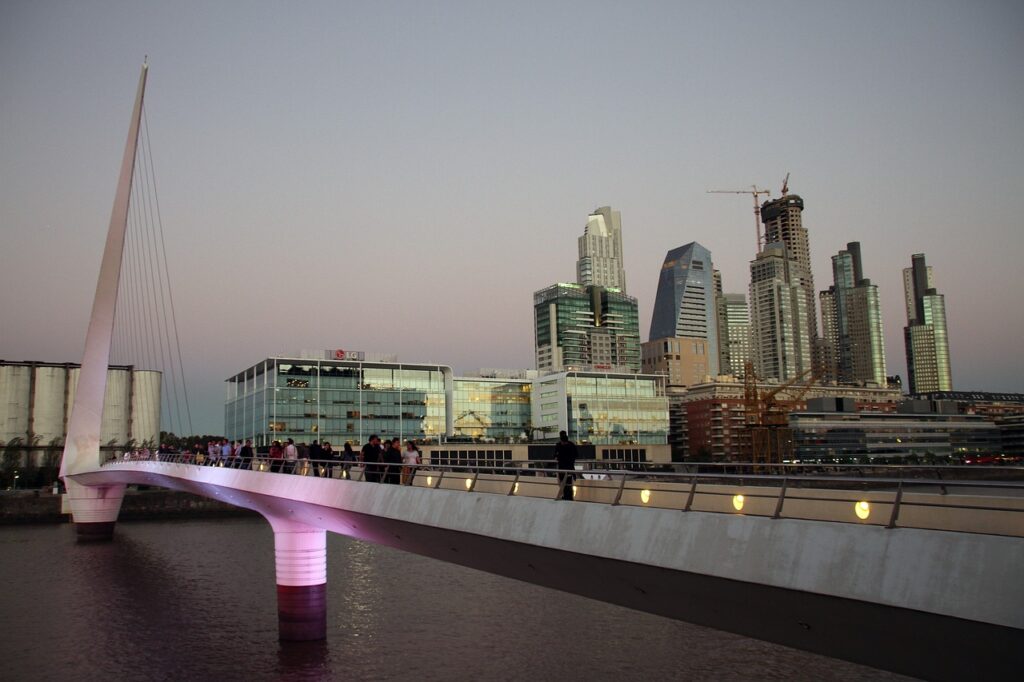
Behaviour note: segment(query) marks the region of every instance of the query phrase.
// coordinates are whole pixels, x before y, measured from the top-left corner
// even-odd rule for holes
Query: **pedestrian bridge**
[[[363,482],[359,466],[346,473],[325,463],[301,463],[295,475],[272,472],[268,462],[257,460],[243,467],[195,465],[174,454],[159,461],[111,461],[96,470],[75,475],[70,489],[145,484],[194,493],[260,512],[275,528],[282,638],[317,636],[327,613],[320,588],[326,583],[325,530],[657,614],[920,677],[946,680],[1019,669],[1024,662],[1024,579],[1024,484],[910,479],[896,476],[800,475],[796,470],[748,471],[743,473],[659,474],[619,471],[584,472],[577,480],[577,501],[560,501],[557,472],[512,468],[466,470],[423,465],[408,486]]]
[[[127,484],[144,484],[191,492],[255,510],[268,519],[274,529],[280,638],[323,639],[326,629],[326,531],[335,532],[641,610],[921,677],[953,679],[1018,674],[1024,667],[1024,543],[1020,484],[927,484],[899,478],[821,479],[759,471],[731,474],[658,475],[616,472],[578,481],[578,502],[555,501],[558,484],[549,471],[423,467],[409,487],[322,476],[276,473],[260,461],[245,468],[203,466],[177,458],[99,463],[105,389],[116,319],[152,336],[154,325],[132,325],[130,321],[155,320],[171,348],[166,308],[175,309],[161,277],[123,279],[128,296],[117,304],[129,218],[150,245],[162,244],[159,211],[131,209],[159,204],[149,182],[140,182],[142,201],[131,202],[134,175],[153,178],[150,159],[136,163],[147,69],[142,65],[61,462],[68,501],[80,538],[110,538]],[[147,268],[167,260],[147,255]],[[299,472],[321,473],[315,461]]]

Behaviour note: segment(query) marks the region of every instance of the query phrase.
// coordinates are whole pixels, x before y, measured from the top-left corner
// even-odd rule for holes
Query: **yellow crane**
[[[755,221],[755,236],[758,254],[762,249],[762,241],[760,212],[760,206],[758,196],[763,194],[770,197],[771,193],[768,189],[759,189],[756,185],[752,185],[750,190],[708,190],[707,193],[751,194],[753,201],[753,206]]]
[[[751,461],[757,463],[779,463],[793,457],[792,433],[788,426],[788,407],[800,401],[818,379],[818,374],[811,369],[807,369],[785,382],[762,392],[758,390],[758,379],[753,369],[752,362],[745,365],[744,394],[745,424],[750,435]],[[787,408],[780,405],[777,398],[783,391],[787,392]]]

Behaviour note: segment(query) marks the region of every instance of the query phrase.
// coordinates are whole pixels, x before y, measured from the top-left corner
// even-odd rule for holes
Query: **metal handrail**
[[[865,498],[870,496],[872,504],[891,506],[888,522],[867,522],[884,528],[933,527],[904,522],[900,515],[905,508],[924,508],[1017,514],[1024,513],[1024,481],[963,480],[942,478],[935,471],[932,478],[811,474],[789,465],[745,465],[746,469],[782,467],[783,473],[662,472],[604,469],[608,478],[584,480],[583,489],[597,493],[581,501],[621,506],[666,508],[692,512],[697,496],[709,501],[725,497],[775,501],[772,512],[756,513],[738,507],[734,512],[777,519],[786,518],[859,523],[865,520],[810,517],[782,513],[784,506],[791,502],[867,504]],[[551,462],[500,462],[492,465],[427,464],[405,465],[372,462],[384,473],[392,467],[408,466],[414,470],[409,484],[417,488],[440,488],[447,474],[469,482],[468,491],[492,495],[495,491],[479,483],[495,481],[503,483],[498,489],[502,494],[539,497],[535,494],[517,492],[524,480],[536,485],[554,485],[560,498],[563,469],[535,466]],[[152,455],[148,461],[176,465],[247,469],[262,473],[336,478],[335,473],[338,469],[359,471],[359,480],[347,480],[356,483],[365,481],[366,462],[271,458],[265,457],[217,459],[199,464],[190,453]],[[1000,497],[990,496],[986,504],[966,501],[948,493],[966,489],[989,493],[1002,490],[1018,503],[999,503]],[[905,493],[914,486],[940,488],[935,498],[943,500],[906,499]],[[651,483],[661,485],[653,490],[662,500],[685,495],[685,502],[675,506],[647,505],[652,493]],[[702,502],[700,511],[726,514],[713,506]],[[102,465],[141,461],[130,458],[109,460]],[[641,501],[624,501],[627,492],[640,494]],[[806,495],[808,489],[833,492],[833,495]],[[886,470],[923,469],[919,466],[905,467],[887,465]],[[601,490],[614,491],[612,500],[600,499]],[[1014,525],[1022,527],[1020,532],[1010,531],[1010,535],[1024,535],[1024,525],[1014,520]],[[416,475],[421,471],[425,474],[437,474],[432,486],[431,479]],[[1016,468],[998,467],[1002,471],[1018,473]],[[863,471],[863,465],[845,467]],[[827,484],[821,487],[814,487],[807,484]],[[955,467],[975,471],[974,467]],[[550,494],[539,495],[550,500]]]
[[[629,479],[650,481],[659,480],[698,480],[763,481],[765,486],[790,480],[843,483],[937,486],[941,488],[962,487],[1024,490],[1024,468],[1000,467],[1004,470],[1021,471],[1022,481],[1000,481],[969,479],[925,479],[897,477],[813,475],[731,473],[667,472],[607,470],[611,474]],[[360,470],[368,463],[356,461],[325,460],[272,458],[260,455],[244,459],[239,457],[198,464],[191,460],[192,455],[174,453],[154,455],[149,458],[109,459],[102,465],[142,461],[188,464],[195,466],[247,469],[255,462],[272,465],[290,463],[294,466],[317,465],[329,472],[346,466]],[[522,462],[512,462],[505,464],[465,466],[467,465],[430,463],[422,464],[395,464],[371,462],[378,467],[384,468],[408,466],[417,469],[470,473],[475,472],[504,473],[521,475],[525,472],[555,476],[562,471],[556,467],[521,467]],[[276,470],[263,473],[286,473]],[[976,470],[972,467],[957,467],[963,469]]]

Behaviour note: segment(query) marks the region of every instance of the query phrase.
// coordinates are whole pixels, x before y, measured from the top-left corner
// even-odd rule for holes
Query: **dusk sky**
[[[403,2],[36,2],[4,0],[0,16],[0,359],[79,362],[142,56],[151,62],[146,110],[196,432],[223,431],[223,379],[271,355],[331,347],[397,354],[402,361],[448,363],[459,373],[483,367],[534,367],[532,292],[557,281],[574,281],[578,239],[592,210],[605,204],[621,211],[628,292],[639,298],[642,338],[646,340],[660,265],[667,250],[695,240],[710,249],[728,292],[746,292],[755,249],[750,196],[706,194],[706,190],[767,186],[776,197],[787,171],[791,191],[804,197],[816,287],[832,284],[830,257],[852,240],[862,243],[865,275],[880,287],[889,374],[905,375],[902,273],[913,253],[924,252],[946,299],[954,388],[1024,392],[1022,292],[1024,288],[1024,2],[1004,2]]]

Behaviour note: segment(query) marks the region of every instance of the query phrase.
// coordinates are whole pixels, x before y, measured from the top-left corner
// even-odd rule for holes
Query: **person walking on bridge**
[[[251,439],[246,439],[243,446],[242,444],[239,454],[240,460],[240,467],[247,469],[251,467],[252,460],[254,456]]]
[[[353,450],[350,442],[346,441],[341,455],[342,467],[342,478],[347,479],[351,477],[350,471],[353,463],[359,461],[357,455]]]
[[[556,446],[555,451],[559,473],[559,484],[561,488],[560,499],[574,501],[574,495],[573,489],[575,464],[577,457],[577,447],[568,437],[564,430],[559,433],[559,442]]]
[[[413,441],[408,440],[405,449],[402,453],[402,464],[403,464],[401,481],[402,485],[411,485],[415,475],[415,466],[421,464],[422,460],[420,451]]]
[[[269,457],[271,461],[271,472],[276,473],[283,471],[283,450],[279,440],[274,440],[269,450]]]
[[[391,484],[401,484],[401,467],[402,461],[401,446],[401,442],[399,438],[393,438],[384,452],[381,459],[389,466],[384,466],[384,474],[381,482]]]
[[[287,438],[287,444],[284,449],[284,473],[295,473],[296,464],[298,459],[298,450],[292,438]]]
[[[362,449],[362,459],[365,469],[364,480],[371,482],[380,482],[381,472],[380,462],[382,461],[380,443],[380,439],[377,434],[373,434],[366,445]]]

